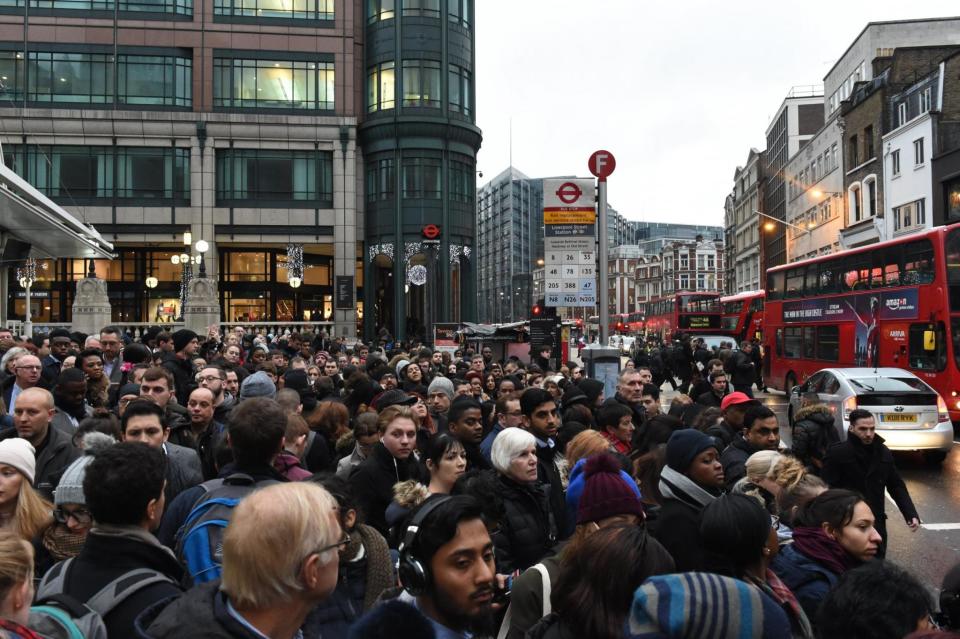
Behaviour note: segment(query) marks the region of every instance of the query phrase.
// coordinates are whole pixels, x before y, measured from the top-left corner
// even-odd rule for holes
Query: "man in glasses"
[[[266,487],[245,498],[237,507],[223,540],[223,575],[221,580],[208,582],[193,589],[161,610],[151,610],[139,619],[139,624],[154,639],[177,639],[183,636],[184,624],[188,622],[195,636],[222,637],[296,637],[309,612],[332,594],[337,585],[340,553],[350,542],[339,525],[337,503],[324,487],[308,482],[293,482]]]
[[[42,366],[39,358],[33,355],[23,355],[15,361],[14,376],[7,378],[0,387],[2,391],[4,403],[9,413],[13,413],[18,396],[25,390],[39,386],[41,376]]]
[[[516,427],[521,427],[523,423],[519,397],[513,393],[506,393],[499,396],[495,404],[495,419],[494,426],[481,443],[480,448],[485,459],[490,463],[492,447],[497,435],[507,428]]]

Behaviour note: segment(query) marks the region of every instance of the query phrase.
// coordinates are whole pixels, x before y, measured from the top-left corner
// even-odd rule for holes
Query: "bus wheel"
[[[795,377],[793,373],[788,373],[785,380],[784,390],[788,398],[791,396],[793,389],[797,384]]]

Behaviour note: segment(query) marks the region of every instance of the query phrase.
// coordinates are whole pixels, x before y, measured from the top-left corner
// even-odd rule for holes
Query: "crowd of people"
[[[762,389],[750,343],[714,349],[683,335],[672,345],[641,349],[625,366],[611,395],[575,361],[558,362],[548,350],[499,362],[486,344],[444,353],[415,344],[351,343],[319,333],[251,334],[239,326],[228,333],[149,330],[137,339],[113,326],[90,336],[59,329],[24,340],[0,329],[0,637],[270,638],[689,638],[885,638],[960,637],[960,570],[948,574],[938,607],[912,574],[886,560],[885,491],[915,531],[920,518],[868,411],[855,410],[844,442],[813,395],[796,417],[792,451],[782,446],[778,417],[752,396],[752,386]],[[667,407],[660,399],[664,383],[679,391]]]

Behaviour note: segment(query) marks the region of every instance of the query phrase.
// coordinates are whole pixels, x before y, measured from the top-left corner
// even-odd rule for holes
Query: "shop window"
[[[231,252],[226,253],[226,280],[238,282],[263,282],[268,281],[269,262],[267,253],[250,251],[236,252]]]

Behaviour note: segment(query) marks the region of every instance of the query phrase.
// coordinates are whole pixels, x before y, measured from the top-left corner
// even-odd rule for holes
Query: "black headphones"
[[[428,566],[422,562],[412,554],[411,549],[417,538],[422,523],[437,507],[451,499],[451,496],[441,496],[424,503],[414,515],[408,525],[402,542],[399,549],[400,553],[398,572],[401,585],[410,595],[417,596],[425,594],[429,590],[431,579]]]

